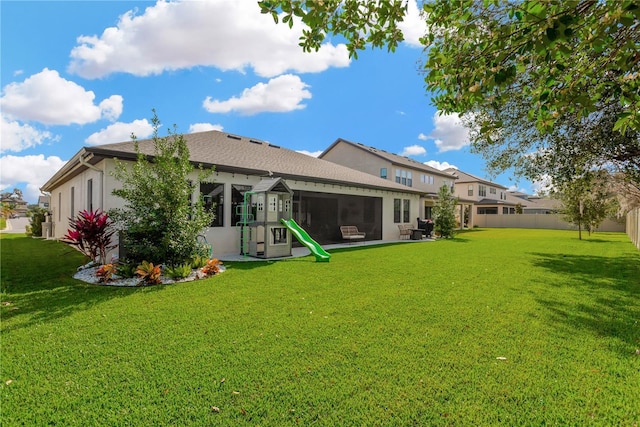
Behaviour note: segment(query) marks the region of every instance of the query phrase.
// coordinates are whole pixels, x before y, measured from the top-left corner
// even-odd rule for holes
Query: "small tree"
[[[120,244],[124,247],[127,261],[136,264],[146,261],[156,264],[166,264],[172,267],[186,263],[198,250],[197,236],[211,223],[213,215],[205,210],[202,198],[192,204],[191,196],[199,182],[211,175],[212,170],[204,171],[201,167],[197,182],[191,183],[192,173],[196,170],[189,160],[189,151],[184,137],[171,130],[166,138],[158,136],[159,120],[153,109],[154,115],[152,119],[154,130],[151,142],[154,148],[154,155],[148,159],[140,150],[136,137],[132,135],[138,160],[130,168],[126,163],[117,161],[114,177],[122,183],[122,188],[114,190],[113,194],[125,200],[124,208],[111,210],[110,213],[122,232]]]
[[[582,228],[587,229],[589,233],[600,225],[604,219],[614,214],[618,208],[618,201],[608,192],[608,174],[604,171],[597,171],[589,173],[566,184],[559,191],[559,196],[562,201],[564,206],[561,212],[565,221],[577,225],[579,233],[579,239],[582,240]]]
[[[433,212],[436,231],[439,233],[441,237],[447,238],[454,237],[456,220],[455,219],[455,211],[457,203],[457,199],[453,195],[450,189],[447,185],[443,185],[439,190],[438,199],[434,207]]]

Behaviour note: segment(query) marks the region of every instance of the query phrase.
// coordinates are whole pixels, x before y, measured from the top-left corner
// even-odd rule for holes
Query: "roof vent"
[[[268,146],[274,148],[279,148],[277,149],[281,148],[280,146],[271,144],[268,144]]]
[[[231,139],[237,140],[241,140],[241,137],[235,135],[227,134],[227,137]]]
[[[250,138],[249,142],[260,145],[262,145],[262,142],[260,141],[255,140],[251,139]]]

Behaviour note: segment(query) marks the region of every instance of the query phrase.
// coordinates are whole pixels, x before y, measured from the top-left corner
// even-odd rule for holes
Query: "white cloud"
[[[402,156],[412,156],[425,155],[427,152],[425,148],[421,146],[417,145],[411,145],[413,146],[404,147],[403,151],[399,154]]]
[[[20,187],[20,184],[26,184],[26,188],[24,192],[24,199],[31,202],[35,202],[40,194],[39,188],[59,170],[66,162],[58,157],[54,156],[45,157],[41,154],[39,155],[17,156],[9,155],[0,157],[0,170],[2,170],[0,181],[0,188],[11,188]]]
[[[406,14],[404,20],[397,25],[403,33],[404,39],[404,43],[411,47],[424,48],[424,46],[420,43],[419,39],[427,33],[427,29],[426,20],[421,15],[421,10],[418,6],[416,0],[408,0],[407,16]]]
[[[442,115],[437,111],[433,116],[434,128],[430,134],[425,136],[426,139],[432,139],[437,147],[439,152],[444,152],[454,150],[458,150],[470,144],[469,134],[468,129],[464,127],[457,113]],[[425,134],[420,134],[418,139],[422,139],[420,136]]]
[[[534,181],[531,184],[532,194],[539,195],[543,196],[548,194],[556,189],[552,182],[552,178],[548,175],[543,175],[540,180]]]
[[[110,125],[96,133],[91,134],[85,141],[88,145],[100,145],[119,142],[130,141],[132,132],[138,139],[143,139],[149,137],[153,132],[153,126],[145,119],[140,120],[135,120],[130,123],[126,123],[118,122]]]
[[[208,111],[212,113],[227,113],[232,111],[236,111],[244,115],[252,115],[264,112],[287,112],[305,108],[306,105],[300,103],[305,99],[310,99],[313,95],[305,88],[310,87],[303,82],[298,76],[287,74],[275,78],[266,83],[259,83],[254,86],[243,91],[240,97],[233,97],[225,101],[213,100],[208,96],[203,103],[203,107]]]
[[[201,123],[195,123],[190,125],[189,129],[189,133],[201,132],[214,130],[221,131],[223,130],[223,126],[219,124]]]
[[[113,122],[118,119],[122,113],[123,109],[123,97],[119,95],[113,95],[99,103],[99,107],[101,111],[101,117]]]
[[[421,133],[418,135],[418,139],[421,140],[428,140],[429,138],[428,136],[423,133]]]
[[[106,28],[100,36],[81,36],[77,39],[78,45],[72,49],[69,71],[87,78],[99,78],[115,72],[122,72],[143,76],[198,66],[212,66],[224,70],[237,70],[242,72],[249,67],[262,77],[272,77],[290,70],[298,72],[319,72],[331,67],[344,67],[350,64],[345,44],[334,45],[326,43],[316,52],[305,53],[298,44],[304,26],[297,17],[293,29],[281,24],[276,25],[270,15],[262,13],[254,1],[159,1],[153,6],[146,8],[142,15],[136,15],[134,11],[130,11],[121,16],[116,27]]]
[[[57,71],[45,68],[40,72],[29,77],[21,83],[11,83],[5,86],[3,90],[4,94],[0,101],[3,113],[13,119],[24,121],[33,121],[51,125],[85,124],[98,121],[102,116],[115,121],[122,111],[122,96],[114,95],[104,100],[98,105],[94,105],[95,93],[87,90],[77,84],[61,77]]]
[[[433,160],[429,160],[431,161],[424,162],[424,164],[439,170],[445,170],[449,168],[452,168],[459,169],[457,166],[450,164],[447,162],[441,162]]]
[[[322,150],[311,152],[307,150],[295,150],[299,153],[307,155],[313,157],[317,158],[323,151]]]
[[[1,141],[0,152],[18,152],[41,144],[47,141],[56,141],[59,137],[53,136],[50,132],[39,130],[27,124],[22,124],[16,121],[10,121],[5,118],[4,115],[0,115],[0,137]]]

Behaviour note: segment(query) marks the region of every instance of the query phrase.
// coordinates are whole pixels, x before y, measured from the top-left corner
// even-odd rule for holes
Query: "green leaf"
[[[558,35],[557,31],[555,28],[551,27],[546,29],[546,35],[548,40],[552,42],[556,40]]]

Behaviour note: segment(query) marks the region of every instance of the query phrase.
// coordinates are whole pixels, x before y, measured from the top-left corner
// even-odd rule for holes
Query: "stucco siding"
[[[369,154],[357,147],[347,144],[336,144],[332,149],[325,153],[322,159],[335,163],[376,176],[380,177],[380,172],[381,168],[387,168],[387,179],[393,181],[395,176],[395,172],[392,168],[392,163],[379,157]]]

